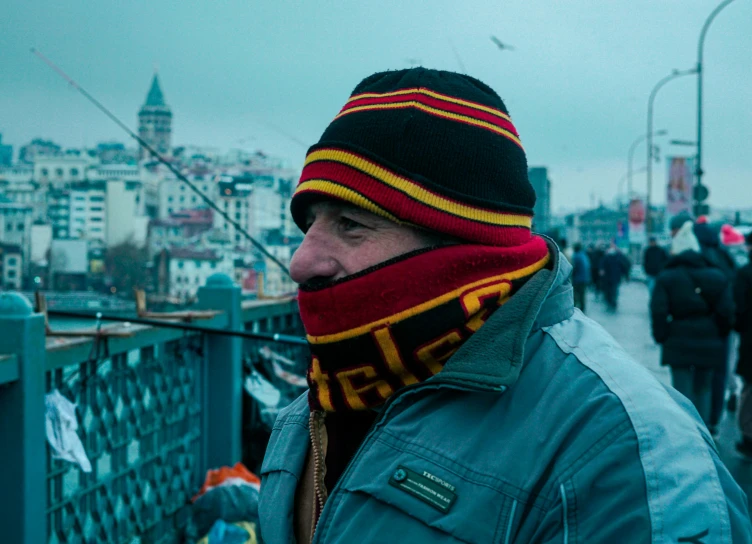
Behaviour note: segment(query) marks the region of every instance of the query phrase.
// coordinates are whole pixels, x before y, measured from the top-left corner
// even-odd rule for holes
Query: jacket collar
[[[428,381],[436,383],[443,382],[460,382],[485,388],[498,390],[513,384],[519,375],[524,357],[524,348],[530,334],[534,331],[569,318],[573,313],[573,292],[569,280],[572,270],[571,264],[562,257],[559,250],[550,238],[546,238],[552,259],[552,267],[538,272],[503,306],[493,313],[489,319],[447,362],[443,370]]]
[[[674,268],[682,266],[688,266],[694,268],[703,268],[709,266],[710,264],[706,257],[701,253],[696,251],[688,250],[675,255],[672,255],[666,265],[666,268]]]

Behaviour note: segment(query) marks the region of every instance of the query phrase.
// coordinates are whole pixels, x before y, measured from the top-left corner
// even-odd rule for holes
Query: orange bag
[[[207,472],[206,478],[204,483],[198,494],[192,498],[192,503],[213,488],[223,485],[236,485],[241,484],[250,485],[257,490],[260,488],[260,479],[246,468],[242,463],[238,462],[232,467],[225,466],[218,469],[212,469]]]

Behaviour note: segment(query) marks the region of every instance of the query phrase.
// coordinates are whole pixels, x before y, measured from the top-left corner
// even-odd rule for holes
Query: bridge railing
[[[189,512],[190,498],[199,490],[207,469],[240,461],[243,454],[243,386],[244,361],[250,354],[264,352],[270,343],[225,335],[131,324],[128,338],[76,338],[46,337],[43,316],[34,313],[27,299],[14,292],[0,294],[0,505],[3,541],[21,544],[97,542],[132,543],[178,543]],[[241,301],[240,290],[227,277],[216,275],[199,292],[199,307],[221,310],[214,319],[199,322],[202,327],[248,332],[289,332],[299,325],[295,301]],[[86,473],[79,465],[55,458],[45,439],[45,395],[56,389],[76,405],[78,433],[92,468]],[[273,347],[274,353],[290,357],[300,366],[305,365],[302,347]]]

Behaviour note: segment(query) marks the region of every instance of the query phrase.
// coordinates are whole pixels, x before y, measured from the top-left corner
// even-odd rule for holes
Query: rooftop
[[[172,226],[195,225],[211,225],[213,221],[212,211],[207,208],[202,209],[196,209],[184,210],[171,214],[170,218],[160,219],[153,219],[150,223],[154,226]]]
[[[221,260],[215,251],[211,249],[203,249],[199,250],[191,248],[175,247],[171,247],[168,251],[170,258],[179,259],[210,260],[216,261]]]
[[[158,75],[155,73],[152,80],[151,86],[146,99],[144,106],[166,106],[163,93],[159,82]]]

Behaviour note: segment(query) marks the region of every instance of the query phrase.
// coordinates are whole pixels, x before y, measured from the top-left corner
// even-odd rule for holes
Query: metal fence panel
[[[92,466],[92,472],[87,474],[75,465],[53,459],[48,451],[47,476],[48,543],[108,542],[119,543],[179,543],[189,501],[201,484],[205,467],[202,439],[205,432],[202,414],[204,393],[203,336],[195,335],[47,372],[47,390],[58,389],[76,404],[80,424],[79,433]]]

